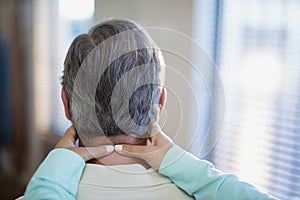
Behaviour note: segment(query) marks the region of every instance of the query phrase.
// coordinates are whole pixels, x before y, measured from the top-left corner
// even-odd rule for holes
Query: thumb
[[[73,148],[72,150],[78,154],[86,161],[93,159],[101,158],[110,154],[114,151],[114,149],[113,145],[102,145],[104,146],[90,147],[85,147]]]

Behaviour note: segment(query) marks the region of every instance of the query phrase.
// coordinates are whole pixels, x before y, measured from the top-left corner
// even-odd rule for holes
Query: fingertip
[[[106,152],[109,153],[113,152],[115,148],[114,147],[113,145],[108,145],[104,148],[106,148]]]
[[[121,152],[123,148],[123,145],[115,145],[114,150],[118,152]]]
[[[71,130],[75,130],[75,128],[73,124],[67,129]]]
[[[71,126],[66,130],[66,134],[71,134],[72,135],[76,134],[76,131],[74,126],[73,125]]]

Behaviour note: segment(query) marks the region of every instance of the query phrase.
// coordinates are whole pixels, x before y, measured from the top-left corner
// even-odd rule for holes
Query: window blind
[[[254,0],[241,0],[223,1],[217,1],[219,9],[218,40],[216,60],[222,77],[226,95],[226,117],[222,136],[209,157],[216,167],[223,171],[237,174],[240,178],[253,183],[261,190],[265,191],[280,199],[300,199],[300,97],[299,93],[300,55],[300,25],[298,20],[300,16],[300,1],[289,1],[271,0],[264,1]]]

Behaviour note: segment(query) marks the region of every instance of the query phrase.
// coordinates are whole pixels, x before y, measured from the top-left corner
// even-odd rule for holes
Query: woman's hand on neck
[[[102,136],[96,137],[91,139],[85,145],[80,139],[79,142],[79,146],[89,146],[110,145],[124,144],[141,145],[147,145],[147,142],[148,138],[139,138],[135,136],[131,135],[117,135],[113,136],[108,136],[110,137]],[[91,161],[87,162],[90,163],[108,166],[117,165],[139,164],[143,166],[147,169],[151,167],[147,163],[141,159],[137,158],[129,157],[114,152],[109,155],[102,158],[89,160]]]

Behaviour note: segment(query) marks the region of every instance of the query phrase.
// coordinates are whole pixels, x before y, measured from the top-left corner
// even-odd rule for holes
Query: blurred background
[[[166,120],[164,131],[168,134],[181,146],[198,156],[214,163],[217,168],[227,173],[235,173],[242,179],[255,184],[258,188],[271,194],[280,199],[300,200],[300,64],[300,1],[296,0],[166,0],[125,0],[0,0],[0,105],[1,109],[0,118],[0,199],[13,199],[23,194],[28,181],[42,160],[53,147],[70,124],[65,118],[60,96],[60,78],[62,74],[64,57],[73,38],[81,33],[86,33],[92,25],[102,20],[114,17],[121,17],[131,19],[146,27],[160,27],[175,30],[191,38],[202,47],[216,66],[223,81],[223,88],[216,87],[212,93],[208,92],[204,82],[213,87],[216,74],[213,69],[207,69],[211,75],[206,77],[205,81],[196,79],[194,69],[190,64],[164,52],[167,64],[178,72],[168,69],[166,85],[170,88],[166,110],[163,116]],[[200,53],[192,45],[181,40],[172,41],[166,33],[159,33],[158,39],[170,45],[175,43],[188,55],[196,57]],[[212,111],[222,119],[212,120]],[[184,76],[183,83],[177,79],[178,74]],[[218,98],[220,92],[225,91],[225,98]],[[221,124],[222,130],[210,128]],[[223,106],[225,110],[225,118],[223,118]]]

